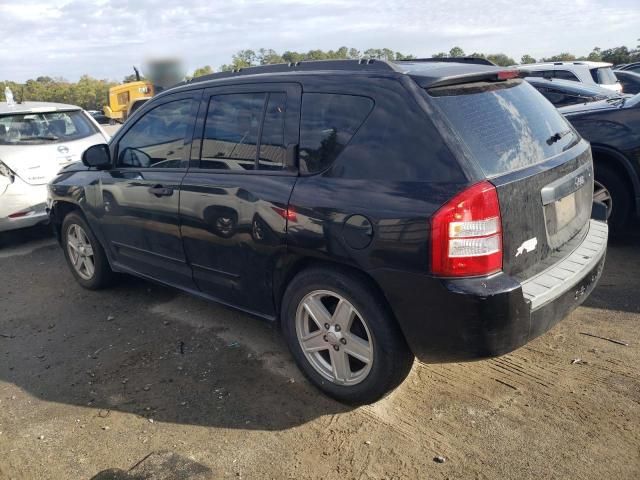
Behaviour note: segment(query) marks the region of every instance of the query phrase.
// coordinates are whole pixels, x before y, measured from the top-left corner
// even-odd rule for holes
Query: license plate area
[[[553,203],[556,219],[556,229],[560,230],[567,226],[577,215],[576,198],[576,194],[575,192]]]

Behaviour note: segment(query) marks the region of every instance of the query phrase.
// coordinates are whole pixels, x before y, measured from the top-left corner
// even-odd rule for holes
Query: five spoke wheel
[[[91,280],[95,273],[95,264],[93,248],[89,239],[83,228],[77,224],[73,223],[68,227],[67,234],[67,248],[70,260],[74,269],[80,277],[86,280]]]
[[[299,303],[296,315],[296,334],[304,354],[315,370],[328,380],[339,385],[354,385],[363,381],[370,371],[374,360],[373,338],[365,320],[351,303],[337,293],[326,290],[317,290],[309,293]]]

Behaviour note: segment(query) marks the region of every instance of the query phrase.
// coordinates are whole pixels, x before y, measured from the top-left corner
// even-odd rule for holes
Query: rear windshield
[[[594,68],[590,70],[593,79],[596,83],[604,85],[611,85],[617,83],[617,79],[615,74],[610,67],[602,67],[600,68]]]
[[[577,137],[567,122],[551,103],[526,82],[516,80],[498,84],[471,84],[467,86],[442,89],[430,89],[429,93],[448,121],[469,155],[477,162],[487,177],[492,177],[540,163],[564,151],[577,141]]]
[[[96,128],[79,109],[74,111],[13,114],[0,116],[0,144],[7,145],[28,145],[54,143],[75,140],[90,136],[99,132]]]

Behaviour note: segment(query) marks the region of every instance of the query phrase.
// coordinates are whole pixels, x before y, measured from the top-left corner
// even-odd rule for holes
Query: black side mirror
[[[89,167],[94,167],[100,169],[104,169],[111,166],[111,157],[109,148],[107,144],[98,144],[90,147],[83,152],[82,157],[82,163]]]

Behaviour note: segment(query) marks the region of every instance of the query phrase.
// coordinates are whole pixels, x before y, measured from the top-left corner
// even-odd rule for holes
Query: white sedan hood
[[[0,145],[0,160],[25,182],[32,185],[39,185],[46,184],[54,178],[61,168],[73,162],[80,161],[82,153],[89,147],[96,144],[105,143],[105,137],[99,133],[74,141],[32,145]]]

